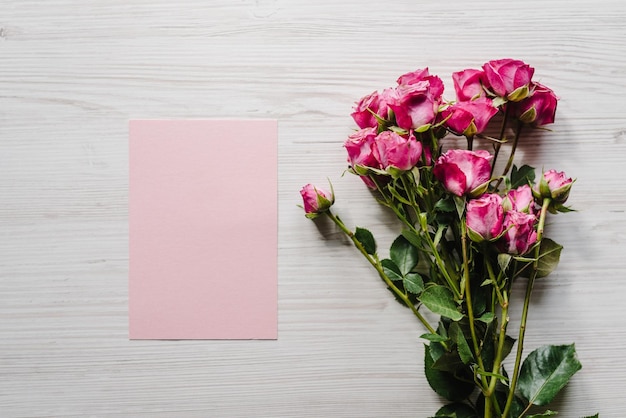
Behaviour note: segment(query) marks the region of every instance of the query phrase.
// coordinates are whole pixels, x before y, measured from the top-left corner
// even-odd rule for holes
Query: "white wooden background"
[[[537,284],[527,337],[528,351],[541,344],[575,342],[583,367],[554,405],[564,417],[579,417],[600,411],[602,417],[623,417],[626,351],[624,254],[626,239],[626,4],[622,0],[482,1],[237,0],[189,1],[139,0],[0,0],[0,417],[427,417],[438,409],[442,401],[430,391],[424,378],[419,323],[389,295],[378,278],[334,228],[306,220],[298,207],[298,190],[306,181],[323,185],[330,176],[338,196],[336,210],[348,224],[369,227],[386,247],[397,232],[397,225],[373,200],[357,178],[341,175],[346,163],[341,143],[354,126],[349,116],[353,101],[375,89],[392,85],[399,74],[427,66],[450,86],[450,72],[502,57],[520,58],[536,67],[536,78],[555,89],[561,99],[553,132],[531,135],[519,156],[539,168],[556,168],[578,178],[570,200],[579,212],[551,218],[547,234],[566,246],[558,272]],[[278,118],[279,130],[279,337],[277,341],[129,341],[127,337],[128,201],[127,121],[132,118],[215,118]]]

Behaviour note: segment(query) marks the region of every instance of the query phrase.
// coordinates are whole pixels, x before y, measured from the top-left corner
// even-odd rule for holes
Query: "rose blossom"
[[[411,85],[428,78],[432,76],[430,76],[428,68],[419,69],[418,70],[401,75],[397,80],[397,85]]]
[[[373,151],[373,155],[384,169],[391,167],[404,171],[409,170],[415,166],[421,157],[422,149],[422,144],[416,140],[412,133],[409,138],[405,138],[391,131],[382,131],[376,138]]]
[[[503,232],[504,211],[502,205],[502,199],[498,194],[492,193],[490,194],[485,194],[478,198],[470,200],[466,206],[466,224],[469,231],[469,235],[472,240],[477,242],[481,242],[485,240],[491,240],[498,237]]]
[[[564,172],[558,172],[552,168],[551,170],[544,172],[540,181],[534,191],[536,195],[545,198],[550,198],[559,203],[564,203],[568,198],[571,187],[573,182],[572,178],[567,177]]]
[[[373,127],[378,127],[378,121],[372,112],[378,115],[382,119],[387,119],[388,115],[388,102],[392,94],[393,94],[392,89],[386,89],[381,93],[376,91],[364,97],[354,105],[354,111],[351,115],[355,122],[360,128]]]
[[[514,189],[510,190],[504,198],[503,201],[503,205],[506,211],[512,210],[527,213],[534,214],[535,210],[534,198],[531,187],[528,185],[524,185]]]
[[[498,112],[497,108],[493,107],[492,102],[489,98],[483,97],[472,101],[458,102],[442,111],[442,117],[446,120],[445,124],[451,131],[459,135],[473,136],[484,131],[492,117]]]
[[[452,77],[456,96],[459,101],[469,101],[479,97],[485,97],[486,93],[482,85],[486,85],[485,72],[477,69],[467,69],[459,72],[453,72]]]
[[[486,79],[492,91],[498,96],[507,98],[512,101],[518,101],[524,99],[528,94],[528,88],[535,70],[523,61],[506,58],[505,59],[493,60],[486,63],[482,67],[485,73]]]
[[[311,184],[307,184],[301,189],[300,193],[303,200],[305,213],[310,217],[325,212],[331,207],[334,202],[334,195],[327,191],[316,187]]]
[[[445,188],[452,193],[458,196],[469,194],[480,186],[486,184],[490,179],[491,168],[490,163],[492,156],[488,151],[482,150],[474,151],[455,149],[448,151],[444,154],[440,156],[435,165],[433,173],[438,180],[442,182]]]
[[[428,74],[428,68],[403,75],[398,80],[399,84],[396,88],[393,95],[390,95],[388,105],[393,111],[396,117],[396,122],[398,126],[406,130],[415,129],[431,124],[435,120],[441,100],[444,88],[443,83],[439,77]]]
[[[522,255],[528,252],[528,251],[536,241],[537,235],[534,226],[536,219],[534,215],[524,213],[511,210],[506,213],[504,221],[504,234],[498,242],[498,246],[501,251],[513,255]]]
[[[352,167],[358,165],[368,167],[378,168],[379,166],[378,162],[373,154],[373,145],[377,134],[375,128],[365,128],[351,134],[345,142],[344,145],[348,154],[348,161]]]
[[[552,90],[545,86],[539,83],[534,83],[531,95],[517,104],[514,109],[514,114],[523,122],[531,124],[535,126],[541,126],[553,123],[554,121],[557,104],[558,99]]]

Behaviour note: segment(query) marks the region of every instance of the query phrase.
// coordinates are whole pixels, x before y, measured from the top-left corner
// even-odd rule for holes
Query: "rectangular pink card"
[[[129,336],[133,339],[275,339],[277,335],[277,122],[273,120],[131,120],[129,126]]]

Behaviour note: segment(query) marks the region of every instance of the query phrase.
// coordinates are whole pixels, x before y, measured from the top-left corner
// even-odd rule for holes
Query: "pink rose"
[[[453,82],[456,95],[458,101],[469,101],[481,97],[485,97],[486,93],[482,86],[487,84],[484,71],[473,69],[466,69],[466,70],[455,72],[452,75]]]
[[[350,135],[344,144],[348,154],[348,161],[352,167],[359,165],[366,167],[379,168],[378,162],[373,154],[373,147],[377,132],[376,128],[371,127],[359,130]]]
[[[498,247],[502,252],[514,255],[522,255],[528,252],[537,239],[537,234],[535,230],[535,226],[536,216],[512,210],[506,213],[504,221],[504,234],[500,239],[498,243]]]
[[[486,79],[491,89],[497,96],[504,97],[515,102],[523,99],[527,97],[529,93],[529,87],[535,69],[521,61],[508,58],[493,61],[486,62],[482,67],[485,73]]]
[[[458,102],[442,111],[442,117],[446,120],[445,124],[451,131],[459,135],[473,136],[484,131],[492,117],[498,112],[497,108],[493,107],[491,100],[485,97],[482,97],[472,101]]]
[[[393,96],[390,95],[388,105],[393,111],[396,117],[396,122],[399,127],[409,130],[419,128],[433,123],[437,115],[444,88],[443,83],[439,77],[428,75],[428,70],[424,69],[411,73],[405,74],[398,79],[399,85],[395,90]]]
[[[536,126],[541,126],[553,123],[554,121],[557,104],[558,99],[552,90],[545,86],[539,83],[534,83],[531,95],[520,102],[518,102],[514,108],[514,115],[518,117],[521,121]]]
[[[388,115],[388,101],[392,94],[393,94],[392,89],[386,89],[381,93],[376,91],[364,97],[354,105],[354,111],[351,115],[357,125],[361,128],[372,127],[378,127],[378,122],[373,113],[377,114],[382,119],[387,119]]]
[[[397,80],[397,85],[407,85],[414,84],[430,77],[428,68],[423,69],[419,69],[413,72],[407,73],[401,76]]]
[[[474,241],[479,242],[486,240],[492,240],[498,237],[503,231],[504,213],[502,205],[502,199],[499,195],[495,194],[485,194],[478,198],[470,200],[466,206],[466,223],[469,233],[470,238]]]
[[[391,131],[382,131],[376,138],[373,153],[375,157],[384,169],[391,167],[404,171],[409,170],[417,164],[422,154],[422,144],[416,140],[412,133],[407,139]]]
[[[490,179],[491,166],[490,163],[492,156],[488,151],[482,150],[472,151],[455,149],[448,151],[439,157],[433,170],[435,177],[441,182],[448,191],[458,196],[482,194],[478,191],[479,186],[485,186]]]
[[[564,203],[568,198],[573,181],[572,178],[567,177],[564,172],[558,172],[552,168],[551,170],[544,172],[539,183],[535,188],[534,192],[538,197],[549,198],[558,203]]]
[[[311,184],[307,184],[301,189],[300,193],[303,199],[305,214],[312,219],[316,215],[324,212],[330,209],[330,208],[334,202],[334,195],[327,191],[316,187]]]
[[[524,185],[508,192],[503,201],[503,205],[506,211],[513,210],[519,212],[534,214],[535,212],[535,205],[534,198],[531,187],[528,185]]]

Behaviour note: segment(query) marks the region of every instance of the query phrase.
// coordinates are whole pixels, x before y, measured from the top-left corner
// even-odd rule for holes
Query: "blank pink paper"
[[[277,339],[277,122],[273,120],[131,120],[130,125],[129,150],[129,339]]]

